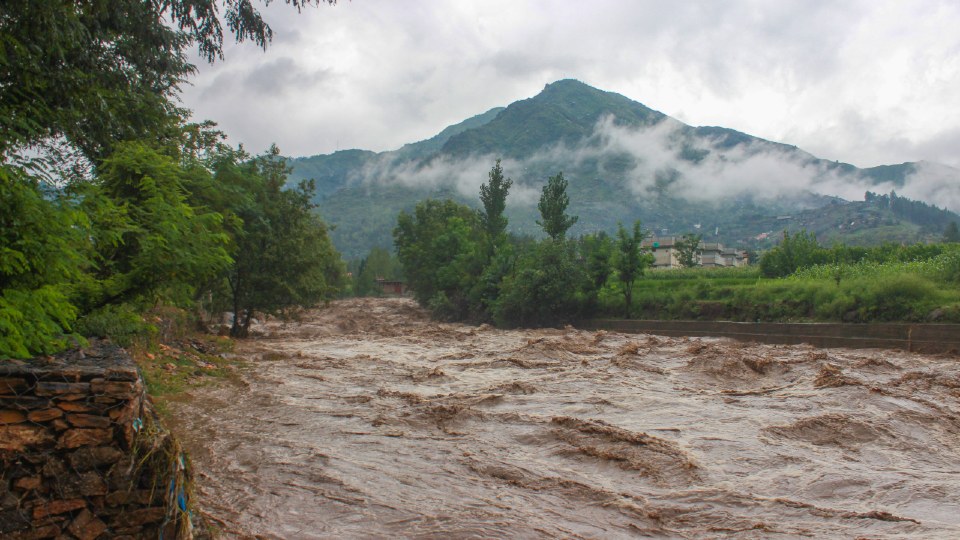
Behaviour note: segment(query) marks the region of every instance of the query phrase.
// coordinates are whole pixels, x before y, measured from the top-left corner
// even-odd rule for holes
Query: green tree
[[[646,234],[642,232],[641,224],[638,219],[633,226],[632,233],[628,233],[621,223],[618,223],[617,240],[617,255],[614,264],[618,277],[623,287],[625,306],[625,317],[630,319],[632,304],[633,284],[653,262],[653,256],[643,250],[641,243]]]
[[[503,278],[499,297],[494,305],[493,316],[498,325],[519,327],[550,326],[575,322],[583,315],[589,304],[590,279],[579,262],[572,243],[561,240],[546,239],[517,263],[514,271]]]
[[[960,243],[960,230],[956,221],[951,221],[947,226],[944,231],[943,236],[943,242],[948,243]]]
[[[481,185],[480,190],[480,199],[484,209],[480,213],[480,222],[487,236],[491,254],[496,246],[502,245],[506,238],[507,218],[503,215],[506,205],[506,199],[513,180],[504,177],[500,159],[498,159],[488,175],[488,182]]]
[[[830,250],[830,257],[832,265],[832,269],[831,273],[836,284],[839,287],[843,278],[846,267],[851,250],[841,242],[841,243],[834,244]]]
[[[13,356],[51,352],[63,348],[78,313],[88,322],[94,309],[102,309],[100,321],[110,323],[111,314],[121,314],[129,322],[140,319],[130,303],[172,302],[183,305],[202,288],[209,288],[230,259],[226,251],[241,237],[243,223],[237,214],[222,213],[216,208],[239,209],[249,190],[222,190],[214,186],[204,154],[221,146],[211,123],[183,125],[188,112],[176,105],[177,88],[194,69],[186,55],[194,45],[208,62],[221,57],[224,27],[238,41],[249,39],[264,47],[273,35],[251,0],[161,0],[149,2],[138,0],[56,2],[9,0],[0,3],[0,163],[2,169],[0,289],[0,355]],[[297,8],[327,3],[323,0],[285,0]],[[42,158],[24,157],[24,148],[39,149]],[[70,183],[76,177],[93,181]]]
[[[329,238],[326,224],[312,211],[314,206],[310,201],[315,188],[312,181],[301,182],[295,190],[283,190],[289,170],[275,146],[269,152],[245,163],[241,168],[246,183],[251,185],[249,197],[236,212],[244,225],[237,237],[233,263],[227,273],[234,315],[231,336],[247,337],[252,319],[256,313],[285,316],[291,312],[333,298],[341,287],[344,276],[344,265]]]
[[[820,246],[813,233],[802,230],[791,235],[787,230],[783,234],[783,241],[777,246],[765,253],[760,260],[760,266],[761,274],[766,277],[786,277],[800,268],[829,262],[830,258],[829,252]]]
[[[469,292],[469,319],[478,322],[492,322],[496,303],[500,296],[502,283],[505,277],[511,274],[515,269],[517,258],[517,247],[505,241],[504,244],[496,249],[492,257],[488,258],[475,282]]]
[[[88,221],[75,203],[66,198],[46,196],[40,183],[21,169],[0,164],[0,358],[25,358],[36,354],[56,352],[67,345],[67,336],[79,312],[70,298],[72,285],[92,263]]]
[[[430,308],[434,315],[445,319],[460,320],[466,317],[469,311],[468,293],[482,270],[482,262],[478,256],[482,240],[482,230],[477,212],[463,205],[450,200],[441,201],[429,199],[419,202],[412,214],[405,212],[399,214],[393,233],[397,254],[416,300],[422,305]]]
[[[685,268],[691,268],[697,266],[699,262],[698,258],[699,250],[699,246],[703,236],[699,234],[687,233],[682,236],[680,240],[674,242],[674,247],[677,251],[677,256],[679,264]]]
[[[476,321],[491,321],[493,307],[499,295],[501,280],[512,270],[515,259],[514,251],[509,243],[506,230],[508,221],[504,214],[508,192],[513,183],[511,179],[504,177],[500,158],[488,174],[488,181],[480,186],[480,200],[483,208],[479,213],[479,219],[484,235],[482,259],[482,269],[468,292],[469,318]]]
[[[606,284],[611,272],[611,263],[614,247],[614,243],[610,236],[604,231],[582,236],[579,242],[581,256],[586,266],[586,271],[593,285],[594,290],[599,290]]]
[[[567,230],[578,221],[578,216],[570,216],[565,213],[569,203],[569,198],[566,192],[568,184],[561,172],[549,178],[542,191],[538,206],[541,217],[537,222],[552,240],[558,240],[564,238]]]
[[[228,239],[222,228],[222,214],[193,207],[187,203],[187,194],[181,182],[186,172],[177,162],[140,143],[124,143],[104,161],[96,182],[85,193],[85,203],[96,220],[98,268],[95,274],[98,287],[86,289],[92,296],[85,299],[89,307],[94,308],[110,303],[135,301],[148,304],[164,301],[180,305],[188,305],[198,286],[224,270],[231,261],[227,251]],[[209,171],[193,171],[209,176]],[[93,204],[100,204],[96,210],[90,210]]]
[[[179,86],[195,69],[187,59],[187,51],[195,45],[206,61],[222,58],[223,27],[239,41],[250,39],[263,48],[272,38],[272,32],[250,0],[219,2],[215,0],[132,0],[56,2],[27,0],[6,0],[0,4],[0,114],[0,154],[6,154],[11,147],[35,145],[46,140],[61,139],[81,150],[95,163],[112,152],[113,143],[122,140],[174,137],[178,123],[187,114],[174,103]],[[286,0],[298,9],[323,2],[310,0]]]

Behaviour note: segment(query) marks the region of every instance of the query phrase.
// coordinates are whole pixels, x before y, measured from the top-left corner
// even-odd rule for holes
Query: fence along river
[[[807,345],[764,345],[710,337],[688,338],[565,329],[511,331],[434,322],[407,299],[360,299],[337,302],[295,324],[267,323],[256,328],[263,336],[239,343],[237,352],[250,360],[238,381],[196,390],[171,406],[174,426],[197,466],[200,505],[227,536],[273,538],[398,537],[630,538],[638,536],[704,538],[838,537],[905,538],[960,537],[960,406],[960,366],[954,357],[874,350],[820,349]]]

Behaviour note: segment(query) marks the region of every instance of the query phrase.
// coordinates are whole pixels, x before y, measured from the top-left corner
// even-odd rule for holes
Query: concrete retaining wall
[[[854,324],[832,323],[761,323],[710,321],[672,321],[648,320],[592,319],[579,326],[588,329],[605,329],[628,333],[645,333],[670,336],[706,336],[727,337],[740,340],[779,344],[793,344],[806,343],[820,347],[874,348],[895,349],[927,353],[957,353],[960,349],[960,324]]]

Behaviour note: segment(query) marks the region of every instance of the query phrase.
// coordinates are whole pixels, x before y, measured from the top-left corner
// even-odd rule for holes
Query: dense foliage
[[[326,226],[312,210],[311,196],[313,188],[312,182],[304,181],[294,190],[283,190],[288,168],[278,157],[278,150],[274,148],[268,153],[240,165],[240,173],[249,184],[247,196],[233,211],[244,224],[235,239],[235,249],[232,254],[233,262],[226,274],[234,317],[231,336],[246,337],[255,312],[281,316],[289,308],[314,305],[333,296],[338,292],[343,280],[343,266],[328,236]],[[232,169],[229,176],[235,175],[237,171]]]
[[[951,221],[944,230],[943,237],[943,242],[950,243],[960,243],[960,229],[956,221]]]
[[[483,208],[480,214],[480,219],[490,246],[491,250],[497,246],[502,244],[506,237],[507,218],[503,215],[506,207],[506,198],[512,183],[511,178],[504,178],[501,163],[499,158],[489,174],[488,182],[482,185],[480,189],[480,198]]]
[[[535,249],[518,260],[513,271],[505,275],[500,285],[499,297],[493,311],[494,319],[499,325],[528,327],[533,326],[555,325],[572,322],[588,314],[586,310],[592,303],[588,296],[592,291],[586,271],[579,258],[574,243],[560,239],[547,238],[536,245]]]
[[[211,123],[186,124],[187,112],[176,105],[177,86],[194,70],[185,57],[193,45],[207,61],[220,57],[224,27],[238,40],[250,39],[263,47],[272,33],[250,1],[218,3],[211,0],[33,2],[12,0],[0,6],[0,190],[0,359],[53,353],[88,336],[107,336],[126,344],[136,334],[154,331],[145,313],[172,308],[194,309],[236,306],[235,334],[243,334],[254,312],[281,313],[330,298],[340,286],[343,269],[322,221],[312,212],[309,183],[296,190],[283,190],[288,172],[275,152],[255,158],[225,146]],[[297,8],[323,2],[286,0]]]
[[[889,208],[894,215],[910,221],[933,231],[942,231],[956,218],[956,214],[945,209],[938,208],[937,206],[899,196],[894,191],[888,195],[878,194],[867,191],[865,195],[865,202],[881,208]]]
[[[98,264],[94,274],[98,286],[88,288],[86,302],[91,307],[99,307],[110,303],[132,301],[148,304],[160,301],[186,302],[195,294],[196,284],[205,282],[224,270],[230,262],[226,247],[228,239],[222,228],[222,215],[191,203],[183,181],[188,175],[209,174],[205,171],[184,166],[139,142],[118,144],[116,151],[105,159],[91,185],[85,187],[85,208],[99,207],[91,212],[95,228],[102,238],[109,235],[109,241],[99,241],[95,247]]]
[[[0,292],[0,357],[25,357],[35,353],[51,353],[66,345],[66,333],[77,314],[77,308],[70,301],[71,285],[79,280],[93,262],[85,238],[89,223],[85,215],[76,209],[76,204],[64,198],[47,198],[39,182],[20,169],[3,164],[0,168]]]
[[[873,247],[855,246],[837,244],[829,248],[821,245],[813,234],[801,231],[792,235],[785,231],[781,243],[764,254],[760,261],[760,272],[765,277],[787,277],[802,269],[818,265],[831,265],[835,268],[840,267],[841,275],[843,265],[867,263],[905,262],[929,259],[940,255],[952,249],[949,245],[942,243],[925,244],[921,243],[906,245],[888,243]]]
[[[179,161],[139,141],[118,144],[90,179],[63,190],[44,187],[44,183],[21,168],[5,165],[0,169],[2,218],[0,281],[3,292],[0,302],[0,357],[20,357],[53,352],[66,346],[74,329],[85,335],[113,335],[118,328],[148,329],[134,321],[136,314],[160,305],[226,310],[236,313],[233,335],[244,336],[254,312],[280,314],[333,297],[342,284],[343,266],[328,237],[325,224],[313,213],[308,182],[296,190],[283,190],[287,172],[275,152],[255,158],[224,148],[205,160]]]
[[[480,191],[484,209],[478,212],[456,202],[428,199],[417,205],[413,213],[401,212],[393,233],[398,257],[416,299],[437,317],[452,320],[492,321],[502,326],[536,326],[568,323],[595,314],[600,291],[613,273],[614,259],[620,276],[629,275],[630,284],[642,274],[649,260],[640,247],[643,236],[639,223],[635,223],[629,246],[614,242],[604,233],[573,239],[566,238],[566,230],[577,219],[566,214],[569,199],[562,173],[550,177],[543,189],[540,201],[541,224],[547,237],[541,241],[505,235],[506,219],[502,215],[510,185],[497,161]]]
[[[416,299],[423,305],[429,306],[436,315],[454,320],[465,319],[469,313],[468,292],[479,273],[482,254],[483,234],[477,213],[469,208],[449,200],[443,201],[429,199],[417,205],[412,215],[405,212],[400,213],[394,233],[394,239],[398,255]]]
[[[830,259],[827,250],[821,247],[813,234],[804,230],[792,234],[784,230],[782,243],[764,254],[760,262],[761,273],[765,277],[786,277],[802,267],[823,263]]]

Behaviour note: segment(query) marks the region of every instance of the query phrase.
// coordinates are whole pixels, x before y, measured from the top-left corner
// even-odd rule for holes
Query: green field
[[[939,255],[919,260],[822,264],[805,267],[784,278],[764,278],[758,266],[738,268],[701,268],[651,271],[635,284],[633,318],[647,319],[761,321],[797,321],[869,322],[896,321],[960,322],[960,248],[952,246]],[[609,284],[600,293],[600,311],[605,315],[623,315],[623,294],[616,284]]]

